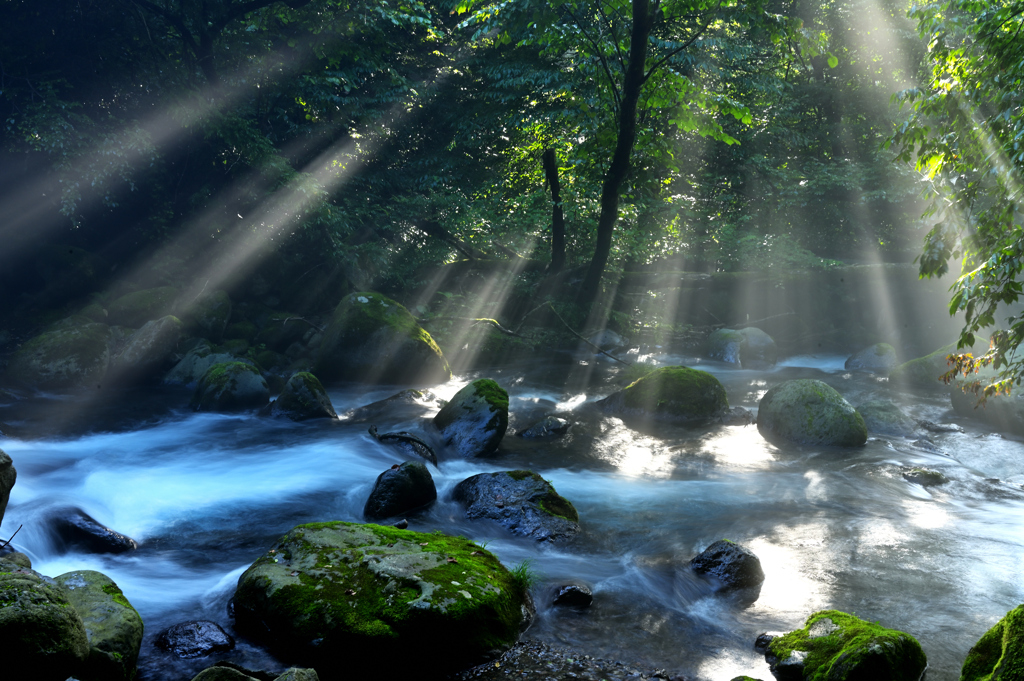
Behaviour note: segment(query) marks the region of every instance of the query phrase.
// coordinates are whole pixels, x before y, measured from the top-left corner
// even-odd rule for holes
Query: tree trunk
[[[565,239],[564,216],[560,196],[560,188],[556,155],[553,147],[544,151],[542,158],[546,179],[550,187],[552,198],[552,219],[551,262],[549,268],[549,273],[558,273],[564,265],[565,259]]]
[[[630,159],[636,138],[638,104],[644,79],[649,36],[653,23],[649,7],[649,0],[632,0],[632,25],[628,61],[622,88],[617,141],[612,160],[605,177],[601,198],[601,208],[597,231],[597,241],[594,254],[578,294],[576,302],[585,309],[590,307],[600,294],[600,283],[611,251],[613,230],[618,216],[618,205],[621,188],[629,172]]]

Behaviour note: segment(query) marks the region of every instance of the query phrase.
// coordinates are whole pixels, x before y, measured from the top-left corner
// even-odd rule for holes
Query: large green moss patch
[[[729,408],[726,392],[719,380],[709,373],[681,366],[659,368],[605,399],[602,404],[608,412],[630,416],[638,416],[661,420],[683,422],[706,420],[725,414]]]
[[[968,653],[961,672],[961,681],[987,681],[1024,679],[1024,604],[1009,612],[980,638]]]

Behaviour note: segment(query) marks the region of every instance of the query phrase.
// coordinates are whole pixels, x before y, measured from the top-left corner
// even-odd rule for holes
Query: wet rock
[[[880,626],[840,611],[828,610],[812,614],[803,628],[775,638],[768,645],[766,657],[773,674],[780,681],[825,677],[830,681],[853,681],[863,679],[875,681],[899,681],[919,679],[927,665],[926,657],[918,642],[908,634]]]
[[[903,471],[902,476],[909,482],[927,487],[941,485],[948,482],[946,476],[937,471],[921,468],[913,468]]]
[[[477,379],[460,390],[438,413],[432,421],[440,432],[446,445],[452,447],[460,456],[467,457],[488,455],[496,450],[508,427],[508,393],[491,379]]]
[[[747,327],[739,330],[718,329],[708,337],[708,356],[713,359],[736,364],[749,369],[766,368],[774,365],[777,361],[778,351],[774,340],[762,330],[754,327]]]
[[[557,679],[561,681],[568,681],[572,679],[614,681],[639,681],[647,679],[661,679],[667,681],[687,681],[682,677],[669,676],[664,670],[640,668],[617,661],[596,658],[581,651],[531,641],[517,644],[495,661],[466,670],[452,677],[459,681],[507,681],[512,678],[527,681]]]
[[[184,325],[176,316],[166,316],[159,319],[150,321],[131,334],[120,351],[111,361],[107,380],[119,381],[144,379],[164,367],[175,350],[182,337]]]
[[[319,418],[338,418],[326,391],[318,379],[312,374],[308,372],[297,372],[290,377],[277,399],[269,405],[269,411],[272,416],[280,416],[289,418],[295,421],[300,421]]]
[[[23,344],[9,360],[7,376],[12,380],[34,388],[46,389],[95,388],[101,385],[109,365],[111,350],[114,338],[111,328],[105,324],[89,323],[83,325],[49,331],[33,338]]]
[[[661,367],[597,403],[606,412],[624,417],[678,423],[705,422],[728,414],[729,406],[725,390],[719,380],[709,373],[681,366]]]
[[[906,437],[912,436],[917,428],[917,422],[906,414],[894,403],[884,400],[874,400],[863,403],[856,408],[861,415],[869,432]]]
[[[949,432],[954,432],[961,433],[965,432],[963,427],[956,424],[939,424],[926,420],[919,420],[917,423],[921,428],[930,432],[940,433]]]
[[[227,362],[213,365],[205,372],[195,388],[190,404],[196,411],[237,411],[260,408],[266,406],[269,400],[270,392],[266,381],[255,367],[241,362]]]
[[[759,560],[751,551],[727,539],[714,542],[689,562],[695,572],[713,577],[720,581],[725,589],[739,589],[760,587],[765,577]]]
[[[69,549],[77,549],[92,553],[123,553],[138,548],[135,540],[106,527],[80,509],[72,507],[67,507],[52,511],[48,517],[48,526],[58,540]]]
[[[407,461],[379,474],[362,513],[368,520],[376,520],[396,516],[429,505],[437,499],[437,493],[433,480],[426,466],[419,461]]]
[[[352,421],[368,421],[375,420],[385,414],[393,415],[396,419],[401,420],[406,416],[418,416],[427,410],[443,406],[443,402],[433,393],[428,390],[407,389],[399,392],[389,397],[349,411],[345,415],[346,419]]]
[[[399,529],[407,529],[409,524],[405,518],[396,522],[393,526]]]
[[[756,418],[752,411],[741,407],[732,407],[722,415],[713,420],[723,425],[736,426],[751,425],[756,423]]]
[[[332,522],[296,526],[240,577],[234,600],[238,630],[266,642],[275,650],[329,678],[344,678],[351,674],[353,657],[338,654],[339,650],[357,651],[358,660],[387,660],[388,678],[422,677],[426,659],[432,673],[446,673],[492,659],[517,641],[524,621],[527,596],[522,584],[491,554],[467,539],[435,533],[420,533],[383,526]]]
[[[9,500],[10,493],[16,481],[17,473],[10,456],[0,449],[0,523],[1,525]]]
[[[993,681],[997,679],[1019,679],[1020,670],[1024,668],[1024,605],[1020,605],[1010,611],[978,640],[968,653],[961,671],[960,681]]]
[[[232,301],[226,292],[222,290],[217,290],[210,293],[189,299],[179,300],[176,308],[180,317],[191,334],[210,339],[218,343],[223,337],[232,312]]]
[[[786,381],[771,388],[762,398],[759,404],[757,428],[766,439],[779,438],[803,444],[845,446],[861,446],[867,441],[867,431],[863,417],[835,390],[821,381],[812,378]]]
[[[235,645],[234,639],[217,623],[206,620],[194,620],[173,625],[159,634],[154,642],[159,648],[182,658],[193,658],[233,649]]]
[[[862,371],[885,374],[898,364],[895,350],[891,345],[884,343],[878,343],[855,353],[846,360],[844,368],[849,371]]]
[[[135,677],[136,664],[143,636],[143,624],[142,619],[114,582],[103,573],[87,570],[65,573],[54,580],[66,589],[68,599],[83,621],[90,646],[89,656],[84,666],[75,676],[82,681],[129,681]]]
[[[519,436],[528,439],[545,438],[552,438],[559,437],[568,432],[572,424],[567,420],[551,415],[549,415],[540,421],[532,425],[528,428],[516,434]]]
[[[149,321],[173,314],[175,302],[180,292],[176,287],[158,287],[146,289],[127,294],[113,301],[108,307],[109,323],[137,329]]]
[[[167,374],[163,380],[166,385],[182,385],[188,387],[194,387],[206,371],[215,364],[236,361],[235,356],[227,352],[216,352],[208,341],[202,340],[189,350],[185,355]]]
[[[767,650],[769,643],[781,634],[763,632],[756,637],[754,644],[754,649],[763,653]]]
[[[913,445],[923,450],[934,453],[941,453],[942,450],[931,440],[928,438],[922,438],[912,442]]]
[[[531,537],[543,541],[570,539],[580,532],[578,513],[571,503],[556,493],[552,485],[537,474],[527,470],[515,470],[474,475],[457,484],[452,493],[452,498],[466,508],[466,517],[472,519],[487,519],[496,521],[513,534]]]
[[[420,438],[408,432],[404,431],[389,433],[379,433],[377,427],[372,425],[367,431],[373,438],[382,443],[397,446],[408,453],[423,458],[437,466],[438,460],[432,447]]]
[[[445,381],[451,378],[451,370],[440,349],[426,331],[420,327],[413,316],[400,304],[378,293],[365,292],[349,294],[338,304],[326,328],[314,361],[313,372],[324,380],[354,380],[372,383],[427,381]]]
[[[68,599],[67,591],[52,580],[28,568],[9,569],[9,562],[0,573],[0,639],[3,643],[5,673],[14,672],[16,676],[42,681],[63,681],[81,671],[90,651],[86,630],[81,618]]]
[[[571,584],[558,587],[552,601],[553,605],[560,606],[580,608],[585,608],[590,606],[593,601],[593,594],[591,589],[585,585],[579,584]]]

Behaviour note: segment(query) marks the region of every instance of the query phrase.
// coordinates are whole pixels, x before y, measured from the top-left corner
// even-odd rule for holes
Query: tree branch
[[[604,55],[596,42],[587,32],[583,27],[582,23],[572,10],[567,10],[576,23],[576,25],[586,40],[590,43],[602,66],[611,88],[615,104],[616,113],[620,109],[621,103],[617,85],[608,66],[607,61]]]
[[[716,19],[717,11],[721,8],[722,0],[720,0],[713,15],[698,32],[685,43],[677,48],[671,51],[652,66],[643,77],[643,82],[646,82],[658,69],[672,58],[681,52],[687,49],[698,39],[702,36]]]

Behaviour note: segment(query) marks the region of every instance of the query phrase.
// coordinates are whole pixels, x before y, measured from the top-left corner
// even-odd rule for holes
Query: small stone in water
[[[404,529],[408,528],[408,522],[406,519],[402,519],[394,524],[394,528],[395,527],[399,529]]]
[[[591,589],[585,585],[571,584],[559,588],[553,602],[554,605],[584,608],[590,606],[593,601],[593,595]]]

